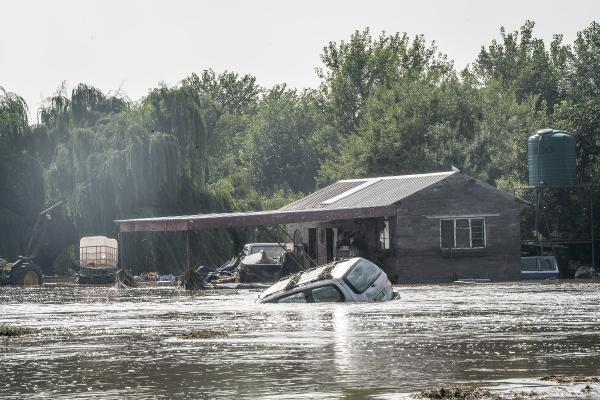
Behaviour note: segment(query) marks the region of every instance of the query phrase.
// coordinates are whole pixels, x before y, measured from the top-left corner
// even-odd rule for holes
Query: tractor
[[[62,201],[41,212],[38,217],[26,250],[26,256],[18,256],[15,262],[8,262],[4,259],[0,258],[0,285],[37,286],[43,284],[43,278],[41,269],[34,261],[38,253],[47,228],[52,218],[52,213],[56,208],[62,204]]]

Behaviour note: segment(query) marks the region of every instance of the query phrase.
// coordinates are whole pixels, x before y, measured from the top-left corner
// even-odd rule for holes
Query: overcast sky
[[[320,63],[319,54],[328,41],[347,40],[354,30],[370,27],[374,35],[383,30],[389,33],[406,32],[412,36],[423,33],[428,41],[434,40],[459,70],[474,60],[481,46],[498,37],[502,24],[508,30],[517,30],[527,18],[536,21],[536,35],[550,41],[553,33],[563,33],[567,42],[573,42],[577,32],[588,26],[592,20],[600,21],[600,0],[528,1],[524,0],[480,1],[461,0],[445,1],[420,0],[404,1],[304,0],[290,1],[278,0],[160,1],[65,1],[61,0],[43,1],[20,0],[0,3],[0,86],[24,96],[34,116],[42,100],[54,93],[64,80],[69,89],[83,81],[106,92],[122,90],[133,100],[137,100],[162,81],[172,86],[191,73],[211,68],[219,72],[227,69],[256,76],[259,84],[267,87],[284,82],[297,88],[314,87],[319,83],[314,70]]]

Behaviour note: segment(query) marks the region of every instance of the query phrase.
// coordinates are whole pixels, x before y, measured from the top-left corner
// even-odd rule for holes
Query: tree
[[[587,28],[582,31],[577,33],[577,38],[574,43],[573,50],[566,55],[569,68],[567,74],[567,80],[570,100],[579,101],[599,96],[600,94],[600,24],[594,21]]]
[[[489,81],[498,81],[502,90],[513,94],[519,102],[526,100],[530,95],[539,96],[537,108],[547,107],[549,113],[552,113],[554,105],[560,102],[562,97],[559,88],[561,64],[556,66],[555,62],[562,62],[561,54],[569,50],[562,46],[562,36],[556,34],[551,45],[552,55],[548,52],[542,39],[533,37],[534,21],[526,21],[519,31],[507,33],[504,27],[500,28],[501,38],[500,42],[494,39],[488,47],[482,47],[474,66],[475,71],[486,86]]]
[[[406,33],[391,35],[382,34],[374,40],[368,28],[362,31],[355,31],[348,42],[343,41],[339,43],[331,42],[324,48],[321,57],[324,67],[316,70],[321,80],[321,90],[324,96],[326,106],[336,128],[341,135],[349,135],[356,132],[362,119],[363,109],[374,87],[379,86],[388,86],[401,77],[419,78],[424,74],[447,73],[453,66],[447,61],[446,56],[438,53],[435,44],[427,45],[422,35],[417,36],[411,41]]]
[[[28,116],[27,117],[28,109],[26,103],[22,98],[14,93],[5,91],[0,85],[0,154],[5,154],[20,150],[23,139],[29,132]]]
[[[207,136],[204,122],[197,95],[189,87],[171,88],[163,86],[150,92],[143,102],[151,107],[151,119],[152,131],[157,131],[172,135],[178,139],[182,152],[181,158],[185,171],[195,185],[200,188],[204,187],[205,181],[205,170],[208,156],[207,149]]]
[[[206,147],[206,154],[207,160],[204,172],[204,182],[213,182],[232,173],[232,169],[239,165],[239,160],[231,156],[239,151],[239,145],[241,141],[240,132],[247,128],[247,116],[254,114],[261,90],[256,84],[256,78],[247,74],[241,76],[236,73],[228,71],[217,74],[211,69],[203,71],[200,76],[193,73],[182,81],[182,88],[190,91],[196,98],[205,123]],[[223,161],[230,166],[224,170],[219,166]]]
[[[284,85],[274,87],[266,93],[250,126],[242,150],[242,159],[243,165],[249,172],[257,188],[271,193],[277,188],[289,189],[295,192],[308,192],[314,189],[314,178],[317,168],[316,153],[313,149],[312,137],[319,128],[319,122],[315,115],[314,104],[310,92],[299,93],[294,90],[287,90]]]
[[[0,252],[0,256],[13,259],[18,255],[24,254],[28,239],[36,217],[43,205],[44,199],[44,191],[41,168],[39,164],[27,151],[25,146],[27,137],[31,134],[27,114],[28,110],[25,101],[19,96],[0,87]]]

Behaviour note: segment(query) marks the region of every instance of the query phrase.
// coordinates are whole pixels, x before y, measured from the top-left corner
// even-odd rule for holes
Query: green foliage
[[[195,185],[203,188],[205,179],[204,175],[207,144],[207,137],[203,119],[199,106],[199,100],[196,94],[188,87],[176,88],[168,88],[164,86],[153,90],[144,101],[152,107],[152,131],[159,131],[173,136],[181,143],[186,145],[180,148],[184,168],[187,174],[192,178]],[[161,139],[165,145],[165,140]],[[172,143],[167,146],[172,147]]]
[[[247,132],[241,156],[243,163],[247,168],[256,187],[263,192],[269,192],[276,188],[288,189],[294,192],[310,192],[314,187],[314,178],[317,172],[318,162],[311,138],[319,128],[319,122],[314,116],[313,105],[310,92],[299,94],[294,90],[287,90],[283,87],[276,87],[267,92],[258,109],[256,115]]]
[[[483,46],[475,64],[475,69],[483,82],[496,81],[500,83],[502,89],[513,94],[518,101],[523,101],[529,96],[539,96],[537,107],[542,107],[542,102],[545,102],[551,112],[553,106],[561,100],[559,85],[560,78],[559,72],[562,65],[554,62],[564,62],[558,54],[565,50],[561,45],[562,37],[557,34],[551,46],[553,54],[546,50],[543,40],[533,37],[534,21],[527,21],[518,32],[506,33],[504,27],[501,28],[501,42],[493,40],[491,45],[487,48]]]
[[[0,85],[0,154],[5,154],[10,153],[18,149],[24,136],[28,133],[29,129],[27,113],[28,111],[25,101],[19,96],[11,92],[6,92]]]
[[[600,95],[600,23],[593,21],[590,26],[578,33],[573,47],[573,51],[567,53],[565,57],[568,67],[567,74],[568,89],[570,97],[577,102],[587,98],[596,97]]]
[[[206,146],[205,153],[207,161],[204,173],[204,181],[213,183],[235,172],[239,165],[240,144],[249,123],[249,119],[253,117],[258,103],[261,90],[256,84],[256,79],[249,75],[240,76],[236,73],[227,71],[217,75],[213,70],[204,70],[200,77],[194,73],[182,81],[182,86],[196,97],[206,126]]]
[[[0,156],[0,186],[1,190],[0,201],[0,257],[14,260],[17,255],[24,255],[34,225],[37,217],[42,208],[44,199],[44,186],[41,169],[36,160],[26,154],[13,154],[5,156]]]
[[[600,167],[600,100],[596,95],[588,98],[579,100],[579,102],[567,101],[563,102],[557,110],[556,115],[557,126],[574,134],[577,142],[577,165],[578,181],[596,184],[600,181],[599,177]]]
[[[355,31],[348,42],[343,41],[339,43],[331,42],[324,48],[321,57],[324,67],[317,70],[322,81],[321,89],[326,99],[325,104],[336,128],[343,135],[353,134],[359,126],[362,119],[363,109],[369,98],[374,87],[379,86],[387,86],[399,78],[406,77],[413,79],[430,74],[445,73],[451,69],[451,64],[444,55],[438,54],[435,44],[427,45],[422,35],[416,36],[411,42],[407,34],[384,35],[385,33],[374,39],[368,29],[361,31]]]

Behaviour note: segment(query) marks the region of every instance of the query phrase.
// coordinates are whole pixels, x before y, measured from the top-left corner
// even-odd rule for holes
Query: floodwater
[[[41,288],[0,288],[0,321],[37,329],[34,334],[13,338],[0,338],[0,399],[35,398],[138,398],[219,398],[314,399],[409,398],[418,391],[440,385],[475,383],[496,392],[511,395],[527,390],[543,394],[542,398],[600,398],[600,384],[590,384],[591,391],[581,392],[586,384],[553,384],[539,380],[545,375],[600,375],[600,282],[535,283],[398,286],[402,299],[392,302],[361,304],[256,304],[257,290],[207,290],[195,295],[171,288],[147,288],[125,289],[82,287],[74,285],[46,285]],[[228,336],[206,339],[183,339],[178,336],[199,328],[225,332]]]

